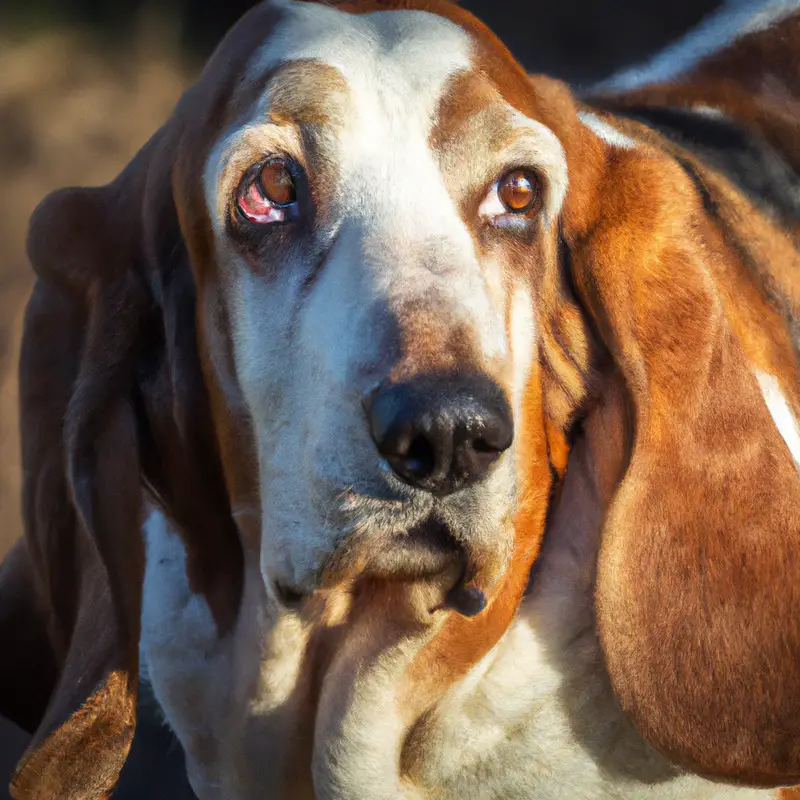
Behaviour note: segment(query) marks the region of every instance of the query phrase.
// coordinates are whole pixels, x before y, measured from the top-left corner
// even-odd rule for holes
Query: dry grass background
[[[112,179],[156,129],[164,122],[194,71],[180,56],[169,36],[170,27],[161,20],[145,19],[129,39],[134,44],[111,46],[78,31],[18,34],[4,32],[0,22],[0,558],[21,532],[20,499],[21,476],[17,425],[17,366],[21,321],[25,304],[34,276],[25,256],[27,221],[36,204],[50,191],[63,186],[100,184]]]

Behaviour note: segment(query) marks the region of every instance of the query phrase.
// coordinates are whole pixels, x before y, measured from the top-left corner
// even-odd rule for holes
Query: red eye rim
[[[250,168],[242,179],[237,189],[235,203],[238,215],[250,224],[263,225],[286,221],[296,217],[297,202],[297,168],[292,160],[280,157],[273,157],[257,164]],[[264,172],[277,166],[282,167],[284,172],[284,182],[290,186],[288,199],[278,202],[272,198],[264,183]]]

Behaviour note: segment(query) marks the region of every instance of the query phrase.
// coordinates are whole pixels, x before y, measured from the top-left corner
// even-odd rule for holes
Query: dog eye
[[[284,221],[296,215],[297,197],[295,170],[290,162],[284,159],[274,158],[249,170],[243,179],[237,191],[237,208],[241,215],[250,222],[257,224],[265,224]]]
[[[523,214],[529,212],[537,202],[539,193],[538,186],[538,179],[531,172],[517,168],[505,174],[498,183],[497,191],[500,201],[508,212],[516,214]]]
[[[520,168],[507,171],[493,186],[490,192],[481,205],[479,213],[483,216],[495,220],[497,224],[503,224],[503,220],[510,222],[511,218],[518,216],[523,217],[538,207],[541,195],[539,178],[534,172]]]

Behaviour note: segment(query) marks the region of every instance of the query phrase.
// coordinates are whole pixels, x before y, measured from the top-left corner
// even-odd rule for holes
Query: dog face
[[[355,14],[316,4],[293,3],[284,8],[273,32],[248,62],[242,81],[258,88],[214,143],[204,166],[204,200],[213,231],[214,277],[225,312],[233,373],[252,424],[259,483],[261,568],[266,587],[301,594],[363,574],[410,580],[443,576],[447,590],[460,578],[488,594],[505,571],[513,543],[513,519],[517,503],[513,440],[525,432],[521,406],[535,349],[530,269],[551,233],[567,184],[565,152],[550,128],[518,111],[478,69],[475,41],[453,21],[419,10]],[[520,264],[520,248],[531,250]]]

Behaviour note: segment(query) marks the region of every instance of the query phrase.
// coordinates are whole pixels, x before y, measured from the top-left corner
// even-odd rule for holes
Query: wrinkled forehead
[[[473,43],[468,33],[454,22],[427,11],[411,9],[372,11],[368,13],[356,14],[318,3],[283,2],[280,20],[266,42],[256,52],[248,68],[252,80],[267,76],[281,65],[300,61],[324,64],[337,70],[356,99],[360,93],[379,94],[385,100],[391,100],[406,111],[411,107],[422,115],[432,115],[447,82],[457,72],[469,69],[472,63]]]
[[[340,177],[362,171],[364,166],[403,157],[412,160],[426,158],[427,142],[446,90],[454,76],[471,69],[472,45],[468,33],[451,21],[427,11],[405,9],[354,14],[318,3],[294,2],[283,3],[281,20],[248,65],[248,80],[264,88],[249,111],[248,122],[252,127],[266,122],[287,128],[286,135],[292,136],[291,127],[299,140],[289,150],[312,150],[336,163]]]
[[[310,152],[329,174],[374,180],[376,172],[411,185],[419,169],[399,170],[401,160],[409,167],[434,160],[446,171],[449,163],[451,188],[483,180],[482,167],[498,153],[516,143],[533,166],[564,172],[563,151],[551,129],[525,113],[533,95],[524,73],[503,46],[473,18],[454,6],[441,5],[454,19],[422,9],[372,3],[330,5],[296,0],[277,0],[268,6],[278,13],[264,39],[252,51],[231,102],[230,126],[222,132],[207,167],[207,186],[222,188],[225,168],[276,145],[293,154]],[[466,174],[456,175],[466,165]]]
[[[436,4],[436,10],[449,13],[453,18],[429,10],[402,7],[412,2],[371,2],[332,4],[294,0],[276,0],[268,6],[278,13],[263,41],[252,52],[240,84],[248,89],[236,92],[232,102],[239,108],[238,121],[256,123],[266,119],[291,123],[327,123],[341,127],[374,124],[375,142],[386,122],[398,129],[429,131],[435,121],[440,121],[438,133],[457,127],[480,109],[493,104],[497,124],[501,124],[513,108],[532,116],[530,104],[533,94],[527,76],[507,50],[484,26],[461,9],[446,3]]]

